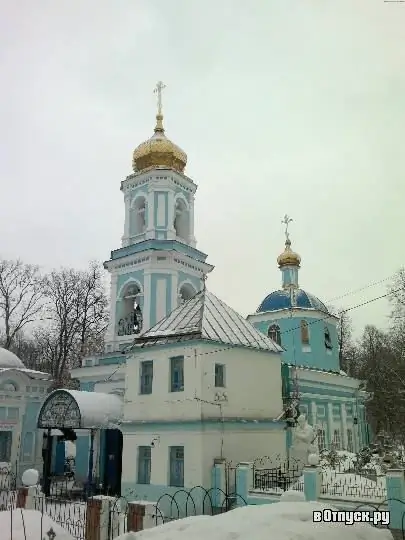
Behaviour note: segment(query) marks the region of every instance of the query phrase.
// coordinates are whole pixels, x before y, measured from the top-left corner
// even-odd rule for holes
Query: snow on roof
[[[367,523],[353,523],[348,527],[345,523],[319,522],[314,523],[314,511],[339,510],[331,505],[317,502],[295,502],[289,501],[270,504],[244,506],[237,509],[213,516],[194,516],[172,521],[165,524],[135,533],[130,532],[120,536],[115,540],[187,540],[191,539],[196,540],[228,540],[263,540],[267,539],[290,540],[350,540],[392,540],[391,532],[387,529],[379,529]]]
[[[134,341],[134,346],[144,346],[162,344],[193,339],[199,339],[275,352],[283,352],[283,349],[268,337],[260,332],[249,322],[210,292],[203,290],[171,312],[168,316],[160,321]]]
[[[42,406],[38,418],[38,428],[45,429],[61,429],[65,428],[78,429],[93,429],[113,427],[122,420],[123,414],[123,402],[121,398],[114,394],[81,391],[65,389],[58,389],[49,394]]]
[[[73,390],[67,390],[75,400],[80,409],[82,428],[94,428],[108,425],[119,422],[123,416],[123,401],[117,395],[95,392],[89,392]]]
[[[7,367],[5,368],[0,368],[0,373],[3,373],[7,371],[16,371],[21,372],[27,374],[30,378],[37,379],[41,379],[48,380],[52,378],[50,374],[48,373],[35,370],[33,370],[26,368],[11,367]]]

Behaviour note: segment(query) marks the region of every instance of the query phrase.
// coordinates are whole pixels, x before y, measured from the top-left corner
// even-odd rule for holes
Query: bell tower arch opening
[[[131,206],[130,215],[130,235],[131,237],[139,235],[144,233],[146,229],[146,198],[142,195],[135,198]]]
[[[118,336],[138,334],[141,332],[143,325],[143,318],[141,306],[142,291],[140,285],[135,282],[131,282],[123,287],[120,303],[120,314],[121,316],[118,323]]]
[[[175,208],[174,227],[177,238],[186,242],[189,242],[190,238],[190,222],[189,209],[187,204],[183,198],[178,198],[175,203]]]
[[[179,287],[178,296],[178,304],[180,305],[196,295],[198,293],[197,292],[191,283],[185,282]]]

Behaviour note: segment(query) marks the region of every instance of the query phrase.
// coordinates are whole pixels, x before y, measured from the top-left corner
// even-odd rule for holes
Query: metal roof
[[[195,339],[218,342],[235,346],[240,346],[275,352],[283,352],[283,348],[279,346],[271,339],[256,329],[253,325],[218,298],[207,290],[203,290],[171,312],[170,314],[140,336],[135,339],[134,346],[139,347],[178,342]]]

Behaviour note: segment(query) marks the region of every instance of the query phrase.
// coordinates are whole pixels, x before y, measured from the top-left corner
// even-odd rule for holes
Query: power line
[[[369,288],[380,284],[390,280],[394,278],[395,274],[392,275],[378,281],[372,282],[367,285],[362,287],[358,289],[355,289],[344,294],[333,298],[327,301],[327,303],[328,303],[350,296],[359,292],[361,292]]]
[[[341,311],[340,313],[345,313],[359,308],[389,296],[393,293],[398,292],[403,289],[398,287],[398,289],[391,291],[387,293],[358,304]],[[217,353],[233,349],[236,346],[226,346],[214,350],[201,353],[198,353],[198,357]],[[104,380],[95,381],[95,384],[108,382],[122,367],[126,365],[126,363],[122,363]],[[324,321],[330,318],[331,314],[327,314],[322,317],[316,318],[309,322],[307,322],[308,326]],[[280,336],[296,330],[300,330],[301,325],[280,332]],[[195,354],[191,355],[185,355],[184,358],[194,358]],[[386,278],[385,280],[380,280],[382,282],[390,278]]]

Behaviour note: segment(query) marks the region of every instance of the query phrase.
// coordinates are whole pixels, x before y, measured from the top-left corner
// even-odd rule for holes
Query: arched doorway
[[[84,483],[83,487],[86,493],[100,492],[100,483],[105,492],[111,489],[114,495],[120,495],[121,483],[123,441],[121,431],[117,429],[110,429],[110,425],[118,425],[122,419],[122,411],[123,403],[121,398],[115,394],[59,389],[49,394],[42,406],[38,417],[37,428],[47,430],[44,439],[43,456],[44,460],[43,487],[45,495],[51,495],[51,466],[53,438],[51,434],[53,430],[58,430],[62,433],[65,440],[77,440],[76,449],[76,473],[78,468],[78,457],[82,465]],[[104,455],[104,479],[108,482],[103,484],[103,478],[97,477],[101,470],[101,455]],[[110,463],[106,464],[107,455]],[[100,452],[104,447],[104,454]]]

